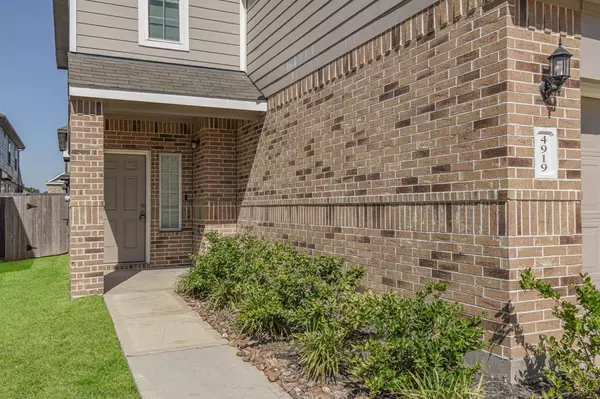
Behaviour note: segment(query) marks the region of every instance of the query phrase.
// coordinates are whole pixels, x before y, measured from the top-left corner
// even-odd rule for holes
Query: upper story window
[[[183,51],[189,51],[189,0],[138,0],[139,34],[139,44],[144,46]]]
[[[149,38],[176,42],[180,42],[180,31],[179,0],[149,0]]]
[[[8,141],[8,149],[7,160],[7,164],[10,166],[12,166],[12,149],[13,145],[12,145],[11,141]]]

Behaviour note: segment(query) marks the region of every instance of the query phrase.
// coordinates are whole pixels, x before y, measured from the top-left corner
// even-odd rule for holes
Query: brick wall
[[[444,281],[450,286],[446,297],[464,304],[470,313],[487,312],[486,323],[491,352],[505,359],[523,358],[525,342],[536,342],[539,332],[555,333],[559,326],[550,313],[548,302],[518,290],[519,271],[530,266],[564,292],[581,267],[579,116],[579,14],[575,11],[531,0],[489,1],[442,1],[302,79],[269,99],[269,111],[263,123],[248,124],[238,132],[238,198],[241,203],[238,227],[275,240],[284,240],[311,251],[337,254],[367,267],[367,286],[378,291],[412,292],[432,281]],[[543,104],[537,90],[549,55],[556,49],[559,33],[574,56],[572,78],[554,107]],[[559,137],[559,180],[535,181],[533,165],[533,126],[557,126]],[[516,377],[515,368],[509,363],[510,378]]]
[[[71,296],[76,297],[103,293],[103,278],[105,269],[103,265],[104,237],[104,167],[103,146],[104,140],[103,129],[104,119],[102,102],[94,101],[71,100],[69,104],[70,112],[70,146],[71,152],[70,193],[71,197],[70,206],[70,274]]]
[[[139,267],[178,267],[190,264],[189,255],[192,249],[193,174],[192,164],[193,160],[191,140],[194,123],[188,122],[161,120],[138,120],[107,117],[105,123],[105,142],[104,149],[109,150],[135,150],[150,151],[151,160],[150,164],[151,168],[150,209],[151,223],[150,256],[151,260],[149,265],[139,265]],[[182,154],[182,230],[174,232],[160,231],[159,224],[159,154],[171,152]]]
[[[236,120],[213,118],[204,118],[196,123],[194,139],[197,140],[198,146],[194,153],[194,194],[195,198],[194,211],[194,254],[199,251],[203,242],[203,234],[207,231],[217,231],[224,234],[232,234],[236,233],[237,213],[237,131],[245,122]]]
[[[63,187],[58,185],[47,185],[47,192],[51,194],[65,194],[65,191]]]

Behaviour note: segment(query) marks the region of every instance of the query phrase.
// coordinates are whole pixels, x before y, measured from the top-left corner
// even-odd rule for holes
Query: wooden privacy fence
[[[62,254],[68,252],[69,240],[68,214],[69,210],[64,194],[3,194],[0,197],[0,259],[11,260],[17,260]]]

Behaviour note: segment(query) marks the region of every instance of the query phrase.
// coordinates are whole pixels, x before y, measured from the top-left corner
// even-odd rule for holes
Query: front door
[[[105,183],[104,187],[105,211],[104,263],[120,263],[145,262],[146,240],[146,160],[144,155],[105,154]]]

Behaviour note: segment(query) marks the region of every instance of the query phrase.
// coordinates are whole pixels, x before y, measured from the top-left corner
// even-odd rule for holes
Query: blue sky
[[[0,0],[0,60],[0,112],[6,115],[25,144],[27,149],[21,153],[21,168],[25,185],[45,190],[45,182],[62,171],[64,167],[61,154],[58,150],[56,130],[67,122],[67,71],[57,70],[55,61],[52,0],[10,1]]]

